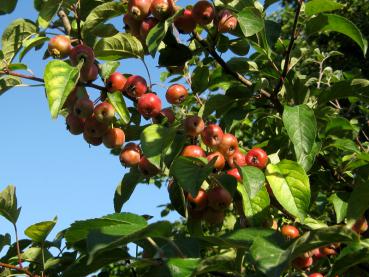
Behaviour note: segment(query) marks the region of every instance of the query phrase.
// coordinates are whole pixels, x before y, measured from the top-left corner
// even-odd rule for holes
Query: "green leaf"
[[[144,56],[144,51],[141,42],[135,37],[130,34],[126,33],[119,33],[111,37],[103,38],[98,41],[94,47],[94,50],[96,57],[102,60],[118,60],[130,58],[140,58]]]
[[[2,35],[2,49],[5,61],[11,63],[15,56],[18,52],[22,45],[23,41],[31,35],[37,33],[37,27],[32,21],[24,19],[16,19],[5,29]]]
[[[116,262],[120,261],[124,259],[129,259],[130,255],[126,251],[125,249],[120,248],[116,248],[111,250],[107,251],[96,256],[94,263],[88,265],[88,255],[82,255],[74,262],[74,258],[71,265],[67,267],[63,273],[63,277],[87,276],[92,273],[98,271],[103,267]]]
[[[131,229],[137,229],[145,227],[147,224],[146,220],[142,217],[131,213],[121,213],[119,214],[117,213],[98,218],[81,221],[77,221],[72,224],[66,231],[65,236],[67,243],[72,244],[82,240],[86,239],[91,230],[100,229],[105,226],[120,225],[126,225]],[[132,228],[129,227],[132,226]]]
[[[263,171],[262,171],[258,168],[251,166],[244,166],[238,168],[240,175],[242,179],[242,183],[245,188],[250,199],[253,199],[258,193],[263,186],[265,181],[265,177]]]
[[[310,169],[304,161],[305,159],[312,151],[317,133],[317,123],[315,118],[314,111],[306,105],[292,106],[294,107],[285,106],[283,114],[283,122],[289,136],[294,146],[297,161],[306,171]]]
[[[11,238],[10,234],[6,233],[5,235],[1,235],[0,233],[0,252],[1,252],[4,246],[12,244],[11,243]]]
[[[310,16],[318,14],[324,12],[328,12],[333,11],[339,9],[341,9],[345,6],[332,0],[313,0],[308,2],[305,5],[305,14],[308,16]]]
[[[48,27],[50,22],[55,15],[56,13],[59,9],[63,1],[59,0],[45,0],[47,1],[43,1],[42,5],[37,21],[39,25],[40,26],[45,29]]]
[[[44,42],[48,41],[50,39],[46,37],[38,36],[40,37],[36,37],[28,39],[23,42],[23,48],[19,56],[19,61],[23,61],[22,60],[24,57],[32,48],[40,46],[44,44]]]
[[[363,36],[361,32],[356,25],[349,20],[341,16],[333,14],[319,14],[319,15],[309,20],[306,24],[306,34],[311,35],[317,32],[324,31],[333,31],[341,33],[349,37],[356,42],[361,49],[364,55],[366,55],[368,44],[367,40]]]
[[[341,150],[349,152],[360,153],[360,152],[355,142],[349,139],[337,139],[327,147],[334,147]]]
[[[129,199],[137,185],[139,183],[143,180],[143,178],[138,168],[134,167],[132,168],[131,168],[130,172],[125,174],[122,180],[118,186],[117,186],[114,197],[114,209],[116,213],[120,212],[123,206]]]
[[[51,113],[52,119],[57,117],[67,98],[70,93],[75,87],[78,81],[79,77],[79,68],[71,66],[65,62],[60,60],[53,60],[47,64],[45,69],[44,76],[46,94],[48,99],[49,107]]]
[[[17,205],[16,189],[14,186],[10,185],[5,188],[0,194],[0,215],[4,217],[9,221],[14,224],[16,224],[18,218],[21,210],[21,208],[18,208]]]
[[[206,164],[199,159],[191,158],[180,156],[174,160],[170,169],[170,175],[173,176],[178,183],[185,191],[191,193],[195,198],[202,184],[208,176],[212,171],[213,169],[211,165]]]
[[[270,203],[270,198],[265,186],[261,188],[255,196],[251,199],[245,188],[242,184],[238,183],[237,188],[238,192],[240,193],[242,197],[243,211],[248,221],[251,226],[260,226],[265,220],[268,215],[268,210]]]
[[[172,275],[172,276],[181,277],[189,277],[194,276],[193,273],[199,264],[200,263],[200,259],[196,258],[189,258],[185,259],[181,258],[172,258],[167,261],[167,265]]]
[[[264,27],[264,22],[261,14],[259,10],[255,8],[251,7],[245,7],[237,16],[239,25],[245,37],[249,37],[261,31]]]
[[[348,201],[348,194],[343,192],[339,192],[331,195],[328,199],[333,205],[335,211],[336,217],[336,223],[338,224],[342,222],[345,218],[347,213]]]
[[[130,121],[130,115],[124,99],[123,96],[122,92],[118,91],[111,93],[107,93],[109,101],[113,106],[118,114],[119,114],[121,123],[124,125],[127,125]]]
[[[6,1],[0,1],[0,15],[8,14],[13,12],[17,4],[17,0],[8,0]]]
[[[198,66],[193,72],[191,78],[191,87],[192,91],[196,93],[200,93],[206,90],[208,86],[209,80],[209,68],[206,66]]]
[[[347,215],[348,219],[356,219],[360,218],[369,207],[368,196],[369,198],[369,184],[366,182],[362,182],[356,186],[351,194],[348,202]]]
[[[22,84],[21,79],[17,77],[13,76],[4,76],[0,78],[0,95],[1,95],[10,89],[18,85]]]
[[[119,2],[108,2],[98,6],[91,11],[87,17],[84,24],[82,28],[82,36],[85,37],[90,33],[100,24],[106,21],[111,18],[124,14],[126,11],[126,7],[123,3]]]
[[[169,183],[168,188],[169,198],[173,207],[178,213],[184,217],[187,217],[186,201],[183,190],[178,184],[178,183],[174,181]]]
[[[346,272],[350,272],[348,270],[356,265],[360,264],[361,263],[368,263],[369,261],[369,248],[364,248],[358,243],[351,243],[342,250],[337,258],[336,258],[331,271],[332,275],[337,274],[342,274]]]
[[[295,162],[286,160],[284,160],[276,164],[268,164],[266,171],[266,178],[277,200],[289,213],[298,218],[303,222],[308,210],[310,202],[310,188],[309,179],[303,168]]]
[[[156,238],[166,238],[170,235],[172,227],[170,223],[166,221],[159,221],[154,223],[147,226],[143,226],[140,224],[136,224],[130,221],[130,224],[122,224],[102,227],[96,230],[91,231],[88,236],[87,243],[87,247],[90,255],[89,259],[88,264],[92,264],[97,254],[104,252],[117,247],[125,245],[133,241],[141,240],[147,237]]]
[[[154,124],[144,129],[140,137],[142,151],[149,161],[157,167],[161,168],[162,157],[164,152],[168,149],[174,138],[176,132],[175,128],[168,128],[158,124]]]
[[[22,63],[13,63],[8,65],[8,69],[12,71],[17,70],[28,70],[28,69],[27,65],[26,65]],[[15,77],[14,75],[13,77]]]
[[[109,24],[100,23],[100,24],[95,27],[93,31],[93,35],[100,37],[110,37],[115,35],[119,33],[120,32],[116,29],[114,25],[109,23]]]
[[[369,81],[365,79],[355,79],[347,81],[341,81],[334,83],[331,87],[324,91],[320,94],[318,99],[319,105],[324,106],[328,102],[332,100],[338,99],[347,98],[351,96],[357,97],[364,101],[369,102],[369,97],[367,93],[369,85]]]
[[[206,117],[210,115],[215,111],[216,111],[216,116],[218,117],[224,114],[227,110],[231,108],[233,103],[235,103],[235,100],[225,95],[221,95],[217,94],[212,96],[208,98],[208,101],[206,101],[204,110],[203,115],[203,117]]]
[[[109,61],[101,65],[101,71],[102,79],[105,81],[109,78],[111,74],[115,72],[118,67],[120,66],[120,62],[118,61]]]
[[[160,49],[160,54],[158,62],[159,66],[166,66],[164,67],[173,66],[183,66],[186,62],[192,58],[192,53],[190,49],[186,46],[182,44],[178,44],[168,45],[167,44],[165,48]]]
[[[45,221],[34,224],[30,226],[25,230],[25,234],[35,242],[39,243],[43,243],[54,227],[57,221],[57,217],[56,217],[51,221]]]

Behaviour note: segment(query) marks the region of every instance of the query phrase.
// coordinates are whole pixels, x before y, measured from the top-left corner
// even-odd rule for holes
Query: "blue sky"
[[[19,205],[23,208],[18,223],[21,237],[25,237],[23,230],[30,225],[40,221],[51,220],[54,216],[58,216],[58,222],[54,231],[49,238],[50,239],[59,231],[69,226],[73,221],[97,217],[114,212],[113,203],[114,190],[126,171],[120,164],[118,158],[109,154],[109,150],[103,146],[90,148],[81,136],[73,136],[66,130],[63,116],[56,120],[51,119],[43,87],[18,87],[7,92],[0,97],[0,124],[1,128],[0,145],[0,191],[11,183],[16,186]],[[150,214],[159,220],[161,208],[156,206],[169,202],[167,191],[165,186],[160,190],[153,185],[139,185],[123,210],[139,214]],[[1,16],[1,22],[0,33],[14,19],[23,17],[35,20],[37,15],[33,7],[33,1],[25,0],[19,0],[16,10],[11,15]],[[31,51],[23,61],[36,76],[42,76],[44,68],[47,62],[42,60],[43,50],[37,52]],[[138,74],[148,78],[140,60],[122,60],[120,69],[122,73]],[[160,71],[156,66],[156,62],[147,57],[153,83],[159,83]],[[0,218],[0,233],[10,232],[13,236],[11,224]],[[100,93],[92,88],[89,92],[92,99],[96,99]],[[166,91],[157,85],[156,90],[162,97]],[[114,21],[120,30],[123,26],[121,18]],[[178,1],[178,5],[190,4],[195,1]],[[174,220],[179,217],[173,212],[167,219]],[[26,79],[25,83],[31,84]],[[164,100],[165,106],[169,105]]]

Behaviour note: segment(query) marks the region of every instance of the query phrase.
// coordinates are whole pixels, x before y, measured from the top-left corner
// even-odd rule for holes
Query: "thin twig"
[[[31,272],[24,268],[22,268],[12,265],[0,262],[0,267],[7,268],[13,270],[17,270],[15,271],[21,272],[27,275],[32,277],[34,276]]]
[[[150,72],[146,63],[143,57],[141,60],[144,65],[145,68],[148,76],[149,82],[149,86],[151,90],[152,87],[152,81]]]
[[[243,84],[248,87],[252,86],[252,82],[251,81],[247,79],[239,73],[232,70],[228,65],[219,55],[215,50],[213,47],[212,47],[204,40],[201,37],[198,33],[194,31],[193,33],[192,33],[194,37],[209,53],[225,71],[227,73],[233,76]]]
[[[18,232],[16,224],[13,224],[15,233],[16,241],[16,247],[18,259],[19,268],[23,269],[22,262],[20,247],[19,242]]]
[[[22,78],[44,83],[45,83],[44,79],[32,75],[28,75],[20,73],[14,71],[4,70],[0,71],[0,75],[4,74]],[[83,87],[89,87],[94,88],[101,91],[106,91],[106,87],[102,86],[92,83],[88,83],[78,82],[77,85]],[[123,91],[123,95],[129,99],[134,102],[137,102],[137,99],[133,97],[132,97],[124,92]]]
[[[282,88],[284,84],[286,78],[289,71],[290,60],[290,56],[294,45],[294,43],[298,36],[297,27],[303,1],[304,0],[297,0],[297,7],[295,13],[294,21],[293,26],[291,33],[291,38],[288,47],[286,51],[283,70],[278,82],[271,96],[272,99],[278,99],[278,94],[279,92]],[[280,105],[279,101],[278,102]],[[283,107],[278,107],[281,108]]]
[[[80,6],[80,2],[79,0],[76,4],[72,5],[72,9],[76,20],[77,26],[77,34],[79,41],[80,45],[82,43],[81,26],[81,21],[79,12]]]
[[[71,25],[69,19],[67,15],[63,9],[61,9],[58,13],[58,15],[63,24],[65,31],[66,34],[69,35],[70,35],[71,29]]]
[[[229,66],[220,56],[213,47],[212,47],[204,40],[201,37],[197,32],[192,32],[193,36],[195,40],[199,42],[208,52],[224,70],[224,71],[232,76],[239,81],[244,85],[248,87],[252,87],[253,83],[238,72],[232,70]],[[266,97],[271,99],[271,100],[278,112],[282,112],[283,108],[281,104],[278,99],[279,98],[273,98],[271,94],[265,90],[264,89],[260,89],[260,94]]]

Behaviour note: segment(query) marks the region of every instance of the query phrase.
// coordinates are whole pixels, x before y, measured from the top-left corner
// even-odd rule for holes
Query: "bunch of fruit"
[[[316,248],[308,252],[304,253],[305,254],[294,259],[292,263],[295,268],[302,270],[308,269],[316,261],[323,258],[336,255],[340,252],[341,244],[339,243],[332,243],[332,244],[318,248]],[[286,224],[281,227],[280,231],[284,237],[290,240],[298,238],[300,234],[299,230],[293,225]],[[353,231],[360,235],[368,230],[368,221],[363,217],[358,219],[352,227]],[[322,273],[311,273],[308,277],[323,277]]]
[[[192,8],[188,7],[182,10],[175,4],[173,0],[128,0],[128,13],[124,15],[123,20],[125,24],[126,31],[130,33],[140,40],[145,45],[146,38],[151,29],[159,22],[163,21],[172,16],[178,11],[177,15],[174,19],[174,25],[181,34],[188,34],[194,31],[197,25],[204,26],[214,22],[219,32],[229,32],[235,29],[237,25],[237,19],[230,10],[224,9],[217,11],[212,3],[204,0],[198,1]]]

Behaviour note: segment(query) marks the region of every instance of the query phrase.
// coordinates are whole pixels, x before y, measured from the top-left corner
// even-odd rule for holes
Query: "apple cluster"
[[[151,29],[159,22],[163,21],[172,16],[177,12],[180,11],[180,7],[176,6],[173,0],[128,0],[128,12],[124,15],[123,20],[125,25],[126,31],[130,33],[141,41],[145,45],[146,38]],[[237,19],[232,12],[226,9],[223,9],[217,12],[214,6],[210,1],[200,0],[192,7],[187,7],[176,16],[174,20],[174,25],[181,34],[188,34],[194,31],[197,25],[204,26],[214,22],[217,27],[218,31],[223,33],[231,31],[235,29],[237,25]]]
[[[298,257],[293,260],[292,265],[296,268],[302,270],[307,269],[312,266],[314,262],[318,260],[323,258],[337,255],[340,251],[341,245],[340,243],[332,243],[332,244],[314,249],[305,253],[301,256]],[[290,240],[298,238],[300,235],[298,228],[292,225],[286,224],[281,227],[280,231],[284,237]],[[358,219],[352,227],[353,231],[360,235],[368,230],[368,221],[363,217]],[[311,273],[308,277],[325,277],[320,273]]]

